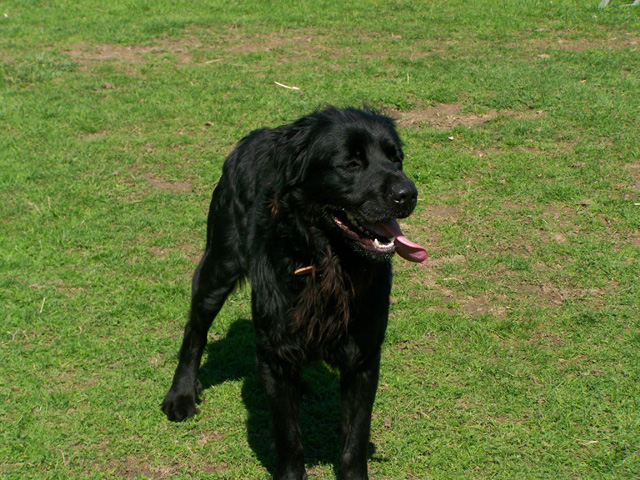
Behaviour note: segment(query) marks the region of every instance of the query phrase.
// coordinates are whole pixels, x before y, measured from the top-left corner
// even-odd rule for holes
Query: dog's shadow
[[[229,380],[243,380],[242,399],[248,411],[247,430],[248,442],[258,459],[273,476],[275,469],[275,459],[272,429],[267,399],[256,371],[255,354],[255,338],[251,320],[241,319],[233,323],[224,338],[209,343],[207,349],[207,360],[200,368],[199,377],[205,390]],[[337,374],[333,373],[325,365],[314,363],[305,369],[303,377],[303,392],[301,404],[300,423],[306,465],[331,464],[337,473],[341,449],[339,381]]]

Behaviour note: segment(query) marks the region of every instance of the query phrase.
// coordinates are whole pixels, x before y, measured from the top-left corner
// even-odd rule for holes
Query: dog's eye
[[[359,159],[355,158],[354,159],[350,159],[343,167],[347,170],[356,170],[361,168],[362,167],[362,163]]]

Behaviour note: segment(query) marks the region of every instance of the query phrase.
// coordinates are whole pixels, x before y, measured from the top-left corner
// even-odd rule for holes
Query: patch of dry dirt
[[[275,50],[284,50],[292,53],[307,54],[314,50],[327,50],[323,43],[323,38],[315,35],[304,35],[295,34],[292,36],[277,32],[264,35],[254,35],[250,36],[240,35],[236,35],[226,39],[227,46],[225,48],[227,52],[245,54],[252,53],[269,52]]]
[[[457,206],[445,205],[430,205],[425,207],[424,211],[422,214],[423,217],[429,220],[429,223],[436,224],[440,224],[455,223],[461,214],[461,208]]]
[[[109,470],[114,471],[118,478],[134,479],[142,477],[157,480],[161,480],[171,478],[175,478],[180,475],[181,471],[187,468],[191,469],[195,467],[201,469],[207,473],[218,473],[226,471],[229,467],[224,463],[207,463],[200,465],[179,464],[175,463],[155,466],[152,465],[153,462],[147,457],[141,457],[130,456],[121,459],[113,458],[109,461]]]
[[[632,178],[633,182],[632,187],[636,190],[640,191],[640,162],[637,162],[626,165],[626,168]]]
[[[557,31],[554,35],[540,39],[527,39],[526,42],[531,45],[532,49],[556,50],[560,50],[578,52],[595,49],[619,50],[623,49],[636,50],[640,47],[640,37],[634,34],[628,33],[617,35],[611,35],[604,38],[595,37],[589,33],[576,31],[569,29]],[[537,56],[541,58],[550,58],[553,54],[543,53]],[[520,48],[521,44],[516,46]]]
[[[110,468],[114,470],[118,477],[130,479],[138,478],[141,476],[155,480],[169,478],[176,473],[175,469],[169,470],[169,467],[163,467],[156,469],[151,468],[149,459],[145,458],[139,458],[130,456],[120,460],[113,459],[110,463]]]
[[[450,104],[441,103],[432,107],[424,108],[418,108],[408,111],[401,111],[394,109],[387,109],[383,112],[396,119],[399,125],[404,127],[418,129],[426,124],[432,128],[447,130],[455,127],[462,126],[470,128],[485,124],[500,116],[504,116],[516,118],[536,118],[544,116],[546,112],[530,110],[521,112],[511,111],[499,112],[495,110],[490,110],[485,113],[463,113],[463,102],[459,102]]]
[[[161,178],[155,177],[150,174],[145,174],[144,176],[151,186],[159,190],[170,191],[178,193],[189,193],[193,192],[193,187],[192,183],[187,181],[179,182],[170,182]]]
[[[198,39],[193,32],[184,37],[171,39],[157,39],[154,45],[129,45],[103,44],[92,46],[85,43],[79,43],[70,47],[67,52],[72,59],[82,64],[87,64],[105,61],[116,61],[127,64],[136,65],[144,63],[146,55],[153,54],[164,54],[168,53],[176,56],[177,65],[194,63],[193,52],[197,50],[214,51],[220,51],[220,57],[209,60],[204,63],[224,62],[226,54],[247,54],[277,51],[282,54],[282,61],[286,62],[307,56],[316,52],[334,52],[336,49],[326,44],[326,38],[301,30],[289,30],[281,32],[272,32],[265,34],[254,34],[248,35],[238,29],[232,28],[204,40]]]
[[[177,64],[185,64],[192,63],[191,49],[203,46],[199,40],[187,37],[178,39],[160,41],[155,45],[151,46],[141,45],[133,45],[129,46],[112,44],[102,44],[94,46],[89,46],[85,43],[79,43],[71,46],[68,52],[71,59],[83,64],[105,61],[116,61],[133,64],[140,64],[144,62],[146,55],[154,53],[168,53],[177,54]]]
[[[463,299],[464,311],[468,314],[474,317],[490,314],[498,318],[502,319],[506,318],[508,309],[503,305],[499,304],[505,299],[493,299],[486,294],[482,294],[475,297],[470,296]]]

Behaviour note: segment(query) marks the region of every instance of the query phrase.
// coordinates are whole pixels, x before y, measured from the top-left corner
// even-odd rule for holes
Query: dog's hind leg
[[[196,402],[202,387],[197,375],[203,353],[207,340],[207,332],[227,297],[243,274],[243,270],[234,259],[238,259],[224,248],[216,250],[210,247],[205,253],[194,275],[190,315],[185,328],[183,341],[179,354],[179,363],[175,372],[172,385],[163,402],[161,408],[171,421],[181,421],[192,416],[197,413]]]

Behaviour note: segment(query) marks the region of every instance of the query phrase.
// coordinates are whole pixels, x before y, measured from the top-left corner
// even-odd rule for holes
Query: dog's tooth
[[[386,252],[391,251],[394,249],[394,238],[390,239],[389,242],[384,243],[377,238],[374,238],[373,241],[374,247],[378,250],[382,252]]]
[[[349,221],[353,221],[355,220],[353,215],[350,212],[346,211],[345,212],[346,216]]]

